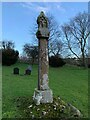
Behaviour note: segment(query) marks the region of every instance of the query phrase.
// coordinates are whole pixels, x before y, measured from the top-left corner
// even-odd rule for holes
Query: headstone
[[[43,12],[41,12],[37,19],[38,29],[37,33],[36,34],[36,35],[38,39],[39,52],[38,65],[39,63],[38,68],[38,87],[39,88],[35,89],[33,99],[36,103],[36,104],[43,103],[51,103],[53,102],[53,98],[52,91],[49,87],[48,82],[49,84],[48,72],[49,66],[48,51],[48,40],[50,32],[49,33],[48,26],[48,20],[46,16],[45,16]]]
[[[31,70],[27,69],[25,71],[25,75],[30,75],[31,74]]]
[[[28,66],[28,68],[27,69],[31,71],[32,71],[32,66]]]
[[[25,71],[25,75],[30,75],[32,70],[32,66],[28,66],[28,67]]]
[[[13,74],[19,74],[19,67],[18,69],[17,67],[13,69]]]

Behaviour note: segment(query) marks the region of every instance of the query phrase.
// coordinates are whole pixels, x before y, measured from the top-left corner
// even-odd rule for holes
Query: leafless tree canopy
[[[50,33],[49,42],[48,46],[49,45],[48,49],[49,47],[49,54],[56,56],[55,55],[61,56],[60,55],[62,54],[63,46],[62,37],[62,33],[60,27],[56,21],[54,17],[55,16],[53,16],[50,14],[47,15],[48,17],[49,26],[48,26]]]
[[[26,54],[27,58],[31,59],[32,64],[37,60],[38,56],[38,46],[33,46],[28,43],[26,43],[23,47],[23,52]]]
[[[68,22],[65,24],[61,26],[59,25],[58,24],[55,19],[51,14],[48,14],[46,15],[48,19],[48,26],[50,33],[49,41],[48,43],[49,55],[61,55],[65,57],[65,56],[69,56],[78,58],[82,63],[82,65],[86,66],[86,61],[85,59],[88,55],[88,50],[89,48],[88,43],[88,39],[90,35],[90,30],[88,28],[90,25],[90,21],[88,15],[89,17],[88,13],[85,12],[77,14],[75,17],[74,17]],[[33,35],[35,36],[37,29],[37,25],[36,24],[34,28],[33,32],[34,31]]]
[[[90,30],[89,32],[88,27],[90,24],[88,20],[88,14],[85,12],[81,13],[80,13],[72,19],[71,19],[69,23],[63,25],[62,28],[63,32],[65,36],[66,42],[68,47],[72,54],[73,53],[79,60],[81,56],[82,59],[82,64],[85,65],[85,58],[87,53],[88,47],[87,45],[88,41],[87,41],[90,34]]]

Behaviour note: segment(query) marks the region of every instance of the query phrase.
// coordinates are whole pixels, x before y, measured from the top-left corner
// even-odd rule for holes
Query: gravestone
[[[27,69],[25,71],[25,75],[30,75],[31,74],[31,70]]]
[[[32,70],[32,68],[33,67],[29,66],[28,67],[25,71],[25,75],[30,75]]]
[[[17,67],[13,69],[13,74],[19,74],[19,68]]]
[[[35,89],[33,99],[36,103],[38,106],[41,103],[52,103],[53,101],[53,96],[52,91],[49,87],[49,86],[48,82],[49,84],[48,72],[49,66],[48,51],[48,40],[50,32],[49,33],[48,26],[48,20],[46,16],[45,16],[43,12],[41,12],[37,19],[38,29],[37,33],[36,34],[36,35],[38,39],[39,52],[38,65],[39,63],[38,68],[38,88]]]

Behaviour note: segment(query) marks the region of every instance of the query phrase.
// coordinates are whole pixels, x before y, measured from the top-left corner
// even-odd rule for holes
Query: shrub
[[[49,65],[53,67],[58,67],[62,66],[66,64],[63,60],[63,59],[57,56],[51,56],[49,59]]]
[[[2,52],[2,64],[5,65],[9,66],[16,63],[18,59],[19,52],[16,50],[16,51],[13,49],[3,49]]]

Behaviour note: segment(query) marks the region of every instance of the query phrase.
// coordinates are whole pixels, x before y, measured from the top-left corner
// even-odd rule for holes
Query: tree
[[[27,43],[23,46],[23,50],[25,54],[26,54],[29,59],[31,59],[32,63],[32,64],[37,60],[38,56],[38,46],[33,46],[28,43]]]
[[[2,43],[2,49],[14,49],[15,45],[14,46],[14,42],[6,40],[7,41],[3,40]]]
[[[2,46],[0,51],[2,51],[2,64],[4,65],[8,65],[9,66],[16,63],[18,59],[19,55],[19,52],[16,50],[14,50],[14,43],[11,41],[2,41]]]
[[[87,45],[88,41],[87,41],[90,34],[90,31],[88,31],[88,27],[90,24],[88,20],[88,14],[85,12],[81,13],[80,13],[72,19],[70,21],[68,24],[64,24],[62,27],[63,32],[65,37],[67,46],[73,55],[77,57],[81,62],[83,66],[86,66],[86,56],[87,52],[88,48],[87,50]],[[81,56],[83,57],[80,57]]]
[[[63,43],[62,42],[57,40],[56,42],[52,41],[54,42],[50,42],[49,47],[49,54],[51,55],[58,56],[62,57],[61,56],[63,49]]]
[[[61,67],[66,64],[64,60],[58,56],[57,55],[49,57],[49,65],[53,67]]]
[[[63,45],[62,37],[63,39],[62,33],[60,27],[55,19],[53,15],[49,14],[47,14],[48,18],[48,26],[50,33],[49,42],[48,47],[49,51],[49,55],[52,55],[57,56],[55,55],[61,56],[63,49],[64,43]]]

